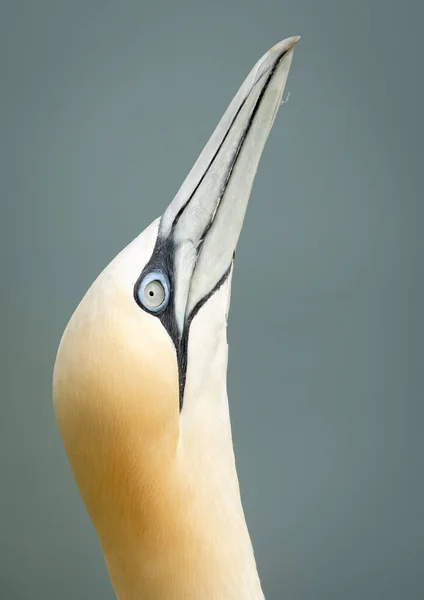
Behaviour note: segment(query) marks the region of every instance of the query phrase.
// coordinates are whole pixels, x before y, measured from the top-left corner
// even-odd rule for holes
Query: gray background
[[[56,348],[69,316],[94,278],[110,259],[158,215],[172,198],[242,80],[259,57],[280,38],[301,34],[286,91],[291,93],[274,126],[260,166],[237,255],[229,333],[230,353],[229,388],[234,438],[244,505],[267,600],[416,599],[424,598],[422,313],[423,31],[424,8],[420,0],[319,0],[122,1],[102,0],[2,0],[0,13],[1,227],[0,599],[113,599],[98,542],[75,487],[55,425],[51,402],[51,377]]]

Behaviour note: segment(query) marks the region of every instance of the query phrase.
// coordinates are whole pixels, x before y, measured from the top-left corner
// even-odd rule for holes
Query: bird
[[[242,505],[233,445],[226,383],[228,354],[227,327],[235,252],[260,157],[282,100],[298,35],[279,42],[264,54],[250,71],[173,200],[163,213],[110,262],[90,287],[67,324],[56,355],[53,378],[53,405],[60,435],[76,484],[98,537],[114,592],[119,600],[261,600],[264,596]]]

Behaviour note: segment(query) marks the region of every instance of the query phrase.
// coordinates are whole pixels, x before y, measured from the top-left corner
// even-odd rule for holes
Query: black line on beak
[[[259,79],[244,99],[234,115],[222,140],[196,186],[186,201],[176,215],[172,224],[170,234],[171,236],[183,212],[190,202],[206,176],[229,134],[233,125],[251,93],[260,80]],[[227,186],[229,178],[236,161],[242,145],[250,128],[256,113],[264,94],[275,71],[281,61],[289,50],[286,50],[281,56],[269,72],[267,79],[257,101],[238,146],[234,157],[230,165],[226,180],[221,190],[218,202],[218,207]],[[205,236],[214,219],[212,219],[203,236]]]

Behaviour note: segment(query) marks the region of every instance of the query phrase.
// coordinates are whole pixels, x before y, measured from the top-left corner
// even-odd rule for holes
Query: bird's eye
[[[156,313],[162,311],[168,303],[169,297],[169,285],[167,279],[161,271],[155,270],[147,274],[142,281],[138,290],[138,297],[140,304],[147,310]]]

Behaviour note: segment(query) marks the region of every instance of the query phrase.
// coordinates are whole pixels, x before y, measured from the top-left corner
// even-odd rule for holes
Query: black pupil
[[[149,296],[152,297],[154,296],[154,291],[152,290],[149,291]]]

